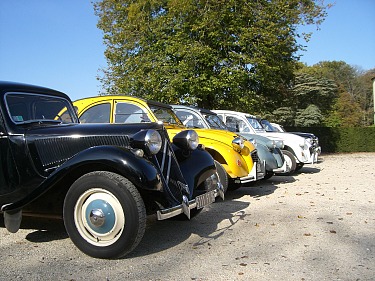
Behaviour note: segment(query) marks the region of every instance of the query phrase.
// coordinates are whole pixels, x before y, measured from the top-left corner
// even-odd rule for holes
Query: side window
[[[185,126],[189,128],[204,128],[204,125],[199,117],[194,113],[190,111],[183,110],[180,110],[176,111],[176,114],[183,124]]]
[[[115,123],[133,123],[150,122],[150,120],[147,115],[147,114],[143,109],[136,105],[127,103],[120,102],[116,104],[115,113]]]
[[[59,97],[51,95],[30,93],[10,93],[12,92],[6,94],[6,105],[8,109],[9,114],[12,120],[17,124],[28,122],[32,122],[44,120],[56,120],[61,121],[66,123],[70,123],[75,122],[75,117],[70,110],[70,104],[66,99]],[[61,114],[64,112],[66,112],[64,119],[62,119]]]
[[[263,128],[267,131],[272,132],[273,130],[272,126],[270,126],[272,125],[268,123],[267,120],[262,120],[260,121]]]
[[[8,102],[9,109],[12,119],[16,122],[20,122],[24,121],[29,120],[31,119],[26,103],[22,101],[16,102],[17,101],[12,102]]]
[[[246,132],[250,132],[250,130],[244,121],[233,116],[228,116],[226,119],[226,125],[230,128],[234,128],[236,133],[237,132],[243,133]]]
[[[80,117],[80,122],[83,123],[109,123],[110,121],[110,111],[111,107],[110,103],[104,103],[102,104],[96,105],[86,110]]]

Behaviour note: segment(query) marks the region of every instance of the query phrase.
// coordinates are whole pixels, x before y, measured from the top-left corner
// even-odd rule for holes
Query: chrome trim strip
[[[171,152],[172,151],[168,150],[168,164],[166,178],[166,182],[169,183],[170,172],[171,168],[171,163],[172,159]]]
[[[164,169],[165,158],[166,156],[167,143],[166,142],[164,143],[163,156],[161,166],[161,168],[160,166],[162,173]]]

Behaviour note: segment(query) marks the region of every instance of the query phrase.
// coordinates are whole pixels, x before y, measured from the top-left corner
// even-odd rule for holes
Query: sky
[[[72,100],[99,95],[101,85],[97,78],[101,73],[101,69],[106,68],[106,60],[104,55],[103,32],[96,27],[98,19],[95,15],[91,0],[0,0],[0,80],[22,82],[51,88],[67,93]],[[336,4],[328,10],[328,16],[321,26],[320,30],[312,29],[313,33],[311,40],[306,45],[306,51],[302,53],[301,61],[310,66],[321,61],[343,61],[364,70],[375,69],[375,0],[330,0]]]

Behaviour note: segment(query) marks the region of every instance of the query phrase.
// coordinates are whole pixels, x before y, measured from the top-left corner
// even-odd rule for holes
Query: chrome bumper
[[[252,169],[248,175],[239,179],[242,184],[258,180],[264,178],[266,169],[265,166],[266,166],[265,161],[261,161],[263,162],[255,162],[252,168]]]
[[[317,163],[318,157],[319,154],[320,156],[321,150],[320,146],[312,149],[312,151],[304,152],[304,155],[302,157],[306,158],[300,163],[308,164],[312,164]]]
[[[318,159],[318,157],[321,153],[321,148],[320,146],[315,148],[314,148],[313,152],[310,155],[308,163],[310,164],[310,163],[312,164],[317,163]]]
[[[287,162],[285,160],[282,166],[283,167],[276,168],[272,170],[275,173],[285,173],[290,171],[290,167],[287,166]]]
[[[157,210],[157,219],[162,220],[170,218],[184,213],[190,220],[190,213],[191,209],[200,209],[204,207],[209,205],[214,202],[217,196],[220,196],[224,201],[224,190],[222,184],[218,182],[217,188],[195,198],[189,201],[188,199],[184,194],[183,199],[181,204],[167,209]]]

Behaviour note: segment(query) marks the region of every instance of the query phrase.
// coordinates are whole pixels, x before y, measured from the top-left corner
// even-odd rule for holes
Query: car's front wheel
[[[64,223],[68,234],[75,245],[83,252],[90,256],[97,258],[118,258],[124,256],[129,253],[138,245],[144,234],[146,222],[146,210],[142,199],[136,187],[128,180],[122,176],[114,173],[103,171],[96,171],[84,175],[74,182],[67,194],[64,201],[63,213]]]

